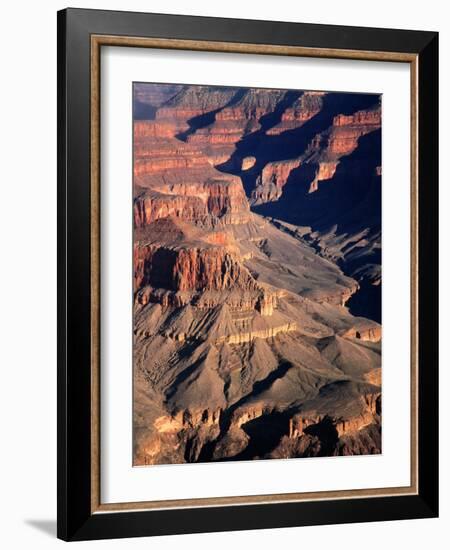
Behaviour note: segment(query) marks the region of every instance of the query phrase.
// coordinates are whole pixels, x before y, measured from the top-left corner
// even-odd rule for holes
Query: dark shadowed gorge
[[[134,85],[134,358],[134,465],[366,454],[381,453],[381,99],[378,95],[325,92],[138,83]]]

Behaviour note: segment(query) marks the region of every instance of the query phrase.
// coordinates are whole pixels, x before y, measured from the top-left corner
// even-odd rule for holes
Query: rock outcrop
[[[310,92],[306,91],[301,94],[299,98],[295,100],[293,104],[282,113],[280,122],[276,125],[267,130],[267,135],[278,135],[288,130],[301,127],[303,124],[311,119],[321,111],[323,107],[323,98],[325,94],[324,92],[312,91]]]
[[[135,273],[135,284],[137,289],[147,285],[177,291],[197,291],[214,290],[221,291],[238,287],[242,289],[253,290],[257,288],[257,284],[250,274],[231,253],[221,246],[189,246],[183,245],[179,246],[152,245],[136,246],[134,259]]]
[[[301,162],[301,158],[272,162],[267,164],[263,169],[260,176],[259,175],[256,181],[256,187],[252,195],[254,204],[264,203],[277,200],[282,195],[282,191],[292,171],[300,166]]]
[[[198,148],[170,137],[165,134],[160,138],[148,137],[148,132],[159,132],[153,121],[135,123],[135,137],[134,183],[135,189],[134,220],[137,227],[147,225],[159,219],[175,216],[185,220],[214,225],[220,219],[226,223],[243,223],[248,219],[249,207],[240,178],[217,171],[211,164],[207,156]],[[145,133],[142,127],[145,123]]]

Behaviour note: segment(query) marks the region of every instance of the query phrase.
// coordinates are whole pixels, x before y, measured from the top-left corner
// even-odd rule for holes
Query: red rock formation
[[[252,196],[252,203],[257,204],[276,200],[282,195],[282,190],[288,179],[292,170],[299,167],[301,163],[301,158],[284,161],[272,162],[267,164],[263,169],[261,174],[257,179],[257,184]]]
[[[260,119],[265,115],[272,112],[285,95],[285,91],[273,90],[248,89],[238,100],[231,100],[228,105],[219,110],[215,115],[213,122],[205,127],[197,129],[195,133],[191,134],[187,140],[191,143],[200,145],[215,165],[224,163],[229,159],[235,148],[235,144],[245,136],[260,129]]]
[[[269,163],[265,166],[257,179],[255,188],[252,192],[252,204],[259,204],[278,200],[282,194],[284,186],[293,170],[303,164],[311,164],[316,166],[315,175],[309,185],[309,193],[317,191],[320,181],[327,180],[333,178],[341,158],[352,153],[357,147],[359,138],[381,127],[381,108],[374,109],[359,111],[352,115],[339,115],[334,117],[332,126],[325,131],[315,136],[312,140],[304,154],[295,158]],[[320,111],[323,93],[315,97],[314,106]],[[273,133],[280,133],[286,129],[282,122],[269,132]],[[305,121],[317,114],[317,110],[306,111]],[[302,124],[302,116],[294,121],[297,126]],[[300,96],[299,103],[304,96]],[[294,117],[290,114],[285,116]]]
[[[345,127],[354,126],[371,126],[380,127],[381,123],[381,113],[379,109],[373,109],[371,110],[365,110],[359,111],[352,115],[339,115],[334,118],[333,122],[333,126],[338,127],[347,126]]]
[[[156,119],[164,119],[168,118],[186,121],[194,117],[202,115],[223,108],[230,102],[237,92],[237,89],[228,87],[192,86],[184,86],[182,90],[158,109]]]
[[[239,101],[230,106],[226,107],[216,114],[216,121],[232,121],[236,129],[249,131],[249,127],[254,130],[259,127],[259,121],[262,116],[273,111],[278,103],[284,96],[286,92],[279,90],[275,90],[255,89],[253,88],[248,90]]]
[[[278,124],[267,131],[267,135],[278,135],[285,131],[300,127],[306,122],[320,112],[323,106],[323,96],[326,96],[325,92],[304,92],[293,104],[293,105],[285,110],[281,116],[281,120]]]
[[[159,219],[163,219],[172,216],[190,221],[202,221],[206,223],[208,217],[207,202],[198,197],[192,197],[172,195],[165,195],[158,193],[143,190],[135,199],[134,204],[134,223],[136,227],[141,227],[149,224]]]
[[[334,117],[332,127],[325,132],[316,136],[308,150],[307,155],[313,158],[320,155],[320,160],[337,161],[344,155],[348,155],[354,151],[358,143],[359,138],[381,127],[381,108],[375,108],[375,109],[359,111],[352,115],[339,115]]]
[[[319,162],[315,177],[313,181],[311,182],[309,190],[310,193],[316,191],[317,191],[320,181],[330,179],[334,176],[337,167],[340,161],[335,161]]]
[[[170,99],[175,95],[181,91],[182,87],[181,85],[172,85],[168,84],[163,86],[156,84],[153,85],[145,83],[135,83],[133,89],[135,102],[136,100],[142,104],[148,105],[152,107],[158,107]]]
[[[135,199],[134,206],[134,222],[136,227],[147,225],[158,219],[174,216],[189,221],[193,221],[204,224],[215,225],[215,220],[219,220],[223,223],[244,223],[248,219],[249,211],[248,204],[240,182],[225,180],[213,180],[190,186],[180,184],[164,186],[160,185],[154,190],[142,190]],[[185,193],[186,189],[190,189],[190,194]]]
[[[134,123],[135,150],[137,154],[146,155],[150,155],[150,147],[152,144],[149,140],[146,145],[142,138],[155,138],[159,139],[165,137],[169,138],[174,136],[176,129],[172,124],[155,122],[154,120],[136,120]]]
[[[309,163],[317,163],[316,175],[310,185],[309,192],[312,193],[318,189],[320,181],[331,179],[335,173],[341,157],[348,155],[354,151],[357,147],[359,138],[381,127],[381,110],[377,108],[365,111],[359,111],[352,115],[339,115],[334,117],[332,126],[325,132],[316,136],[312,141],[304,157],[304,162]]]
[[[214,223],[214,219],[220,219],[225,223],[242,223],[246,221],[249,211],[248,202],[244,192],[240,178],[222,173],[213,168],[209,159],[200,148],[167,136],[165,127],[162,138],[148,137],[153,131],[157,136],[158,128],[157,123],[151,121],[135,123],[135,156],[134,167],[135,189],[134,221],[137,227],[151,223],[157,219],[172,216],[203,223]]]
[[[247,271],[225,248],[212,246],[201,248],[192,246],[180,248],[152,245],[136,246],[134,247],[135,289],[148,285],[178,291],[216,290],[232,289],[236,284],[241,288],[256,290],[257,286],[256,282]]]
[[[250,156],[245,158],[244,158],[242,162],[242,169],[243,171],[247,170],[251,168],[255,165],[256,161],[256,158],[252,156]]]

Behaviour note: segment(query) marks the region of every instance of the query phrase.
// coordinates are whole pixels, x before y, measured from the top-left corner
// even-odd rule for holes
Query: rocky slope
[[[370,232],[376,231],[376,208],[367,234],[360,235],[355,245],[355,229],[344,234],[348,227],[358,228],[360,206],[330,212],[326,198],[311,206],[307,199],[334,185],[346,194],[358,179],[359,195],[367,196],[369,187],[379,184],[379,172],[367,176],[367,156],[361,148],[363,139],[376,133],[380,125],[379,106],[375,97],[291,91],[138,84],[135,89],[134,146],[134,465],[205,461],[379,453],[381,449],[381,325],[363,315],[354,316],[347,306],[360,291],[361,281],[344,273],[352,245],[361,252],[377,245]],[[339,220],[351,219],[352,214],[356,223],[341,227]],[[372,151],[371,165],[380,166],[380,158]],[[329,230],[327,215],[339,229]],[[358,268],[368,276],[366,260]],[[294,187],[296,203],[287,198]],[[368,197],[365,210],[371,211]]]

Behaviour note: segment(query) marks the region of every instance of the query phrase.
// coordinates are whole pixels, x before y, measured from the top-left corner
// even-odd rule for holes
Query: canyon
[[[138,466],[197,462],[377,454],[381,451],[381,100],[378,95],[328,92],[135,83],[133,107],[133,300],[134,438],[133,465]]]

